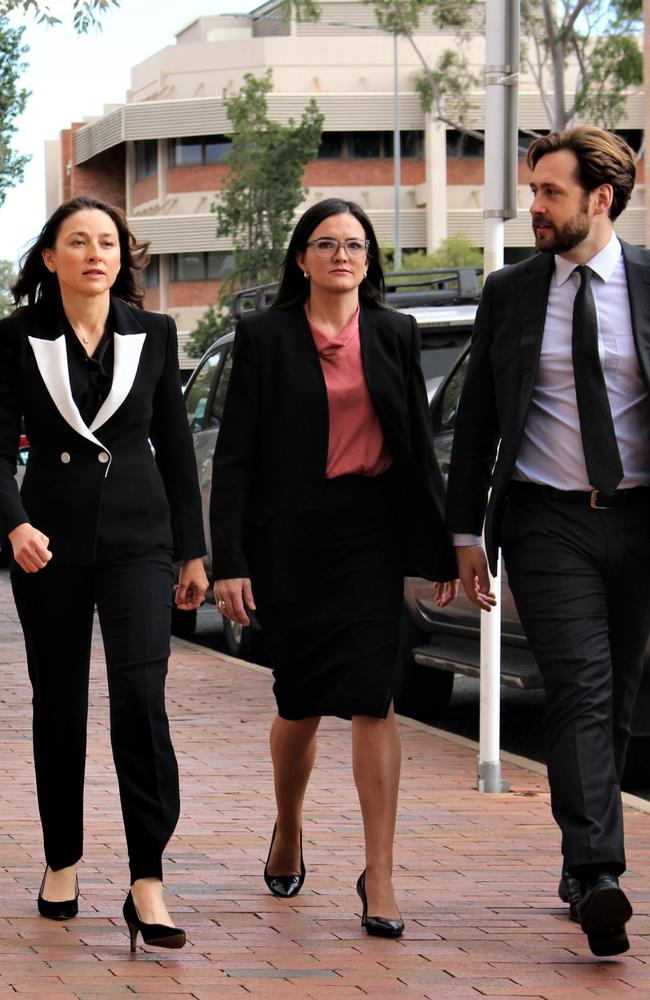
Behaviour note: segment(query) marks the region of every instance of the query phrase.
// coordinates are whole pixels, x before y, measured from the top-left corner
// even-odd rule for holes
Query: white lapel
[[[61,335],[54,341],[32,337],[28,338],[36,359],[39,371],[49,393],[59,412],[69,425],[82,436],[105,450],[105,446],[95,436],[84,422],[72,396],[69,375],[65,336]]]
[[[114,365],[112,385],[108,395],[89,427],[92,432],[102,426],[113,415],[122,404],[133,386],[138,367],[142,349],[146,338],[146,333],[124,335],[114,333]]]

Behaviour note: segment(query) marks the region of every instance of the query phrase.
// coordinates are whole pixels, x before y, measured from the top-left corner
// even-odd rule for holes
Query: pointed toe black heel
[[[78,915],[78,907],[79,887],[77,878],[75,876],[75,887],[76,891],[74,899],[63,901],[50,901],[43,898],[43,892],[49,866],[46,866],[37,900],[38,910],[40,915],[49,919],[61,921],[73,918]]]
[[[264,870],[264,879],[267,886],[272,894],[280,898],[291,898],[297,895],[301,889],[305,880],[306,870],[304,865],[302,843],[302,829],[300,833],[300,874],[282,875],[270,875],[268,869],[269,861],[277,830],[277,823],[274,826],[268,855]]]
[[[130,890],[123,906],[123,915],[130,934],[130,951],[135,953],[138,933],[142,935],[144,944],[154,947],[176,949],[182,948],[186,942],[186,935],[184,930],[166,925],[145,923],[139,918]]]
[[[358,878],[356,889],[362,903],[362,911],[361,924],[369,935],[391,938],[397,938],[401,936],[405,928],[404,921],[400,918],[395,920],[377,916],[369,916],[367,912],[367,897],[365,887],[365,869]]]

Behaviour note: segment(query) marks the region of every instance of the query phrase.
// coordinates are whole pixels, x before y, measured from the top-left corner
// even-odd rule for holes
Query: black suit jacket
[[[447,523],[450,531],[480,535],[485,517],[486,550],[492,571],[496,569],[501,524],[509,485],[517,458],[536,380],[554,261],[553,254],[541,254],[494,273],[486,281],[477,315],[468,368],[457,415],[447,491]],[[645,388],[650,388],[650,252],[622,242],[634,339]]]
[[[199,557],[205,553],[198,481],[190,432],[180,386],[175,325],[169,317],[136,309],[111,297],[111,314],[114,318],[114,369],[111,390],[89,428],[82,420],[70,390],[65,337],[60,319],[41,307],[20,309],[0,322],[0,536],[27,520],[49,537],[53,557],[59,564],[86,565],[94,561],[98,532],[114,558],[143,553],[162,546],[172,548],[177,558]],[[13,476],[22,417],[30,443],[30,455],[20,495]]]
[[[302,305],[274,308],[238,323],[233,366],[221,427],[214,456],[211,509],[214,578],[252,577],[257,600],[289,600],[299,594],[323,495],[329,435],[327,392],[316,347]],[[404,573],[442,580],[456,577],[455,558],[442,520],[443,486],[433,453],[430,418],[424,382],[419,363],[419,334],[414,319],[385,308],[361,307],[360,330],[362,358],[370,395],[393,458],[399,497],[399,520],[404,543]]]

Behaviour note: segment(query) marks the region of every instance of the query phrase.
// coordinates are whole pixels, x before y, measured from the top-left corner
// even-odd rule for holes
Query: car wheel
[[[195,632],[197,621],[197,610],[186,611],[180,610],[174,605],[172,605],[171,632],[174,636],[185,639],[191,639]]]
[[[442,717],[448,708],[453,690],[454,672],[421,665],[415,661],[412,651],[415,646],[426,643],[427,637],[414,623],[405,610],[402,619],[400,645],[400,666],[398,682],[395,698],[395,709],[400,713],[419,720],[428,720]]]

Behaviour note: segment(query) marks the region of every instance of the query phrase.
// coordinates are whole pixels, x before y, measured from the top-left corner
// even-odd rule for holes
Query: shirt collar
[[[600,277],[603,282],[607,283],[611,277],[622,253],[621,243],[613,231],[610,239],[606,245],[586,263]],[[559,287],[565,283],[578,265],[573,262],[555,254],[555,284]]]

